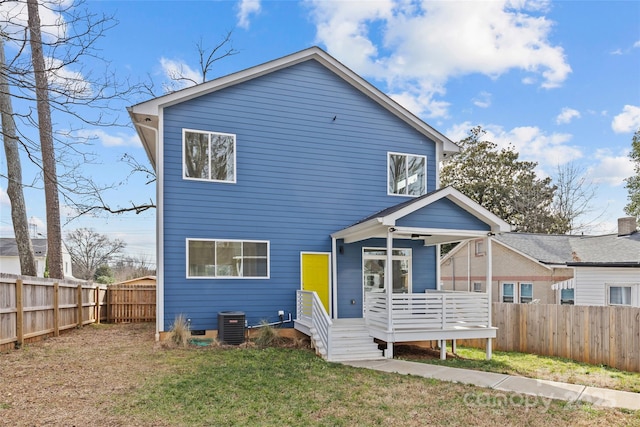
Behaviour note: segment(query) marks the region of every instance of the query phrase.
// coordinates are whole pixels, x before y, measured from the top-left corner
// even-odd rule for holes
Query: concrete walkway
[[[516,376],[456,368],[392,359],[381,359],[383,360],[351,361],[339,362],[346,365],[393,373],[417,376],[445,381],[456,382],[508,392],[549,399],[564,400],[570,402],[582,401],[605,407],[625,408],[632,410],[640,410],[640,393],[627,392],[544,380],[539,380]]]

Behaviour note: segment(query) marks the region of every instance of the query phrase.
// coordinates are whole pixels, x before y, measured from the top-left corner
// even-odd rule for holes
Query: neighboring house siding
[[[548,269],[536,262],[494,241],[492,247],[492,301],[500,302],[500,285],[505,282],[517,284],[524,283],[532,283],[533,299],[542,304],[554,304],[559,302],[557,292],[551,289],[551,285],[556,282],[573,277],[573,269],[565,268],[556,268]],[[441,273],[443,289],[462,291],[473,290],[473,283],[481,283],[481,290],[486,293],[486,255],[478,256],[475,251],[475,240],[471,240],[445,261],[441,268]]]
[[[635,292],[633,292],[633,305],[640,306],[638,299],[638,289],[640,286],[640,268],[622,268],[576,267],[576,276],[575,305],[595,305],[600,306],[607,305],[607,290],[606,285],[614,285],[618,284],[635,286]]]
[[[295,313],[295,290],[300,288],[300,251],[331,251],[330,234],[354,223],[383,208],[396,204],[408,198],[387,195],[387,151],[427,155],[427,191],[435,190],[435,144],[427,139],[316,62],[309,61],[165,109],[163,117],[164,149],[164,258],[165,328],[169,327],[175,316],[181,313],[190,318],[194,329],[217,329],[217,312],[224,310],[245,310],[249,324],[276,317],[278,308]],[[186,238],[268,240],[270,244],[270,279],[186,279]],[[235,134],[237,139],[237,184],[182,180],[182,128]],[[358,287],[363,282],[358,272]]]

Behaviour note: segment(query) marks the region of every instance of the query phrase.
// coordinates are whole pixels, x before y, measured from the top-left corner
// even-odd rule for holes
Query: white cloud
[[[372,2],[343,2],[311,0],[313,19],[316,25],[318,41],[326,46],[329,52],[360,74],[386,81],[391,95],[413,96],[416,103],[432,117],[445,116],[440,104],[435,103],[436,110],[432,110],[434,94],[442,95],[448,78],[477,73],[496,78],[512,69],[518,69],[527,74],[522,80],[531,80],[534,76],[541,79],[540,87],[551,88],[560,86],[571,71],[561,47],[553,45],[549,40],[553,22],[539,14],[547,8],[548,2],[493,1],[489,2],[412,2],[401,0],[387,0]],[[536,9],[536,15],[527,13]]]
[[[634,132],[640,128],[640,107],[632,105],[625,105],[622,112],[614,117],[611,125],[614,132],[619,133],[623,133]]]
[[[162,57],[160,60],[161,67],[165,75],[170,82],[166,86],[170,87],[171,90],[180,89],[192,86],[202,81],[202,76],[199,71],[194,70],[184,62],[176,60],[173,60]]]
[[[491,106],[491,100],[492,96],[490,93],[483,91],[478,94],[473,100],[473,104],[478,107],[481,108],[487,108]]]
[[[258,14],[261,10],[261,0],[241,0],[238,7],[238,15],[237,13],[238,21],[238,26],[245,29],[248,29],[250,25],[249,19],[251,15]]]
[[[559,165],[581,158],[583,154],[579,147],[569,144],[573,136],[565,133],[556,133],[548,134],[539,128],[530,126],[517,127],[506,131],[502,126],[491,124],[486,125],[482,124],[482,128],[487,132],[482,139],[494,142],[500,148],[505,148],[511,145],[520,156],[520,160],[538,162],[540,169],[552,169]],[[445,132],[448,137],[454,141],[458,141],[468,136],[468,131],[476,125],[465,122],[454,126]]]
[[[77,99],[79,99],[91,96],[93,92],[91,85],[84,77],[82,73],[72,70],[67,66],[63,66],[62,61],[50,57],[45,58],[46,68],[48,71],[48,82],[57,89],[51,92],[54,97],[56,93],[65,94]]]
[[[633,45],[633,48],[640,48],[640,40],[636,41]]]
[[[83,129],[76,132],[76,135],[81,138],[85,138],[88,140],[98,140],[103,146],[108,147],[140,146],[140,141],[135,135],[122,132],[119,132],[114,134],[110,134],[100,129]]]
[[[580,112],[577,110],[570,108],[566,107],[562,109],[560,114],[556,117],[556,123],[559,124],[566,124],[570,123],[573,118],[580,118],[581,116]]]
[[[1,187],[0,188],[0,206],[10,206],[10,200],[6,191],[7,190]]]
[[[588,176],[596,183],[603,183],[612,186],[622,186],[625,179],[633,175],[634,173],[633,163],[626,153],[614,154],[606,150],[600,150],[595,153],[595,158],[597,162],[588,169]]]
[[[73,0],[54,0],[47,3],[47,7],[39,7],[39,16],[41,23],[42,38],[46,42],[54,42],[63,37],[67,31],[67,24],[62,15],[56,10],[65,10],[72,6]],[[0,30],[10,35],[18,40],[24,39],[24,30],[27,26],[28,16],[26,2],[20,1],[0,1]]]

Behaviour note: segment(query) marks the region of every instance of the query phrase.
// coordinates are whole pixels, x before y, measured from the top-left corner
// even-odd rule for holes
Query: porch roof
[[[344,239],[345,243],[350,243],[371,238],[386,238],[389,231],[393,232],[394,238],[423,240],[426,245],[454,242],[471,238],[483,237],[489,234],[510,231],[511,226],[479,204],[452,187],[449,186],[385,209],[331,235],[335,239]],[[432,227],[419,225],[415,226],[399,225],[399,220],[432,204],[443,199],[447,199],[482,222],[486,226],[481,228],[460,229],[453,227]]]

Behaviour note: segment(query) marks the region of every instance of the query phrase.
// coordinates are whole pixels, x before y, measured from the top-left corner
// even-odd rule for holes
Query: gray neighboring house
[[[17,246],[15,238],[0,238],[0,272],[9,274],[20,275],[21,271]],[[47,245],[47,239],[41,239],[35,238],[31,239],[36,263],[37,277],[44,277],[44,273],[46,269]],[[73,279],[72,272],[71,258],[63,243],[62,253],[63,257],[63,272],[65,277]]]
[[[618,233],[598,236],[552,235],[521,233],[501,233],[493,237],[495,243],[492,255],[492,266],[494,281],[492,301],[497,302],[531,303],[536,302],[549,304],[558,303],[574,303],[578,305],[616,305],[640,307],[640,237],[635,217],[618,219]],[[486,263],[480,242],[468,241],[459,245],[441,260],[442,289],[451,289],[463,287],[482,292],[486,288],[482,281]]]

